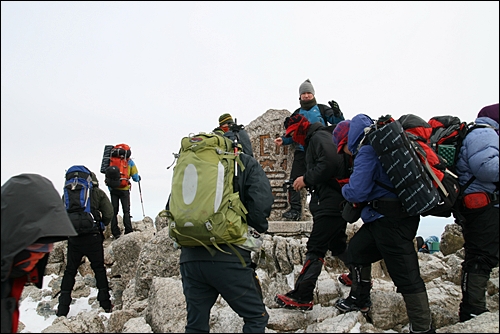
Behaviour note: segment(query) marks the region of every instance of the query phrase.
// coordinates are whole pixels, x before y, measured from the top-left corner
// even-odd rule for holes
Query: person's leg
[[[499,228],[498,222],[499,216],[499,212],[498,208],[492,207],[483,211],[475,212],[464,215],[466,222],[462,225],[462,230],[465,242],[464,246],[465,252],[465,258],[462,264],[462,275],[461,280],[462,298],[459,309],[459,317],[461,322],[469,320],[475,316],[488,311],[486,304],[486,297],[485,293],[491,271],[498,263],[499,240],[498,242]]]
[[[114,214],[112,219],[111,222],[111,229],[112,235],[116,238],[120,236],[121,232],[118,225],[118,221],[117,216],[119,212],[119,202],[120,198],[119,196],[119,192],[115,190],[111,190],[110,194],[111,198],[111,202],[113,207]]]
[[[106,273],[104,262],[104,253],[102,241],[102,238],[100,234],[94,234],[86,237],[87,241],[86,251],[85,254],[88,258],[95,275],[96,283],[98,290],[97,300],[99,301],[100,305],[106,312],[110,312],[112,308],[109,291],[109,285]]]
[[[290,210],[283,214],[283,218],[291,220],[300,220],[302,215],[302,209],[301,192],[296,192],[293,188],[288,190],[288,199],[290,206]],[[290,177],[293,180],[300,176],[304,175],[306,170],[305,153],[304,151],[296,150],[294,154],[294,159],[292,163],[292,167]]]
[[[339,298],[334,305],[342,312],[356,311],[369,312],[371,304],[370,294],[371,286],[371,264],[382,259],[382,255],[378,251],[372,229],[374,221],[368,224],[364,224],[350,240],[344,258],[349,259],[348,264],[350,270],[349,274],[352,278],[350,293],[347,298]]]
[[[370,296],[371,286],[372,288],[371,279],[371,271],[372,267],[370,263],[368,266],[356,265],[351,265],[349,266],[352,279],[351,284],[351,289],[348,298],[339,300],[335,305],[338,309],[344,312],[359,311],[365,313],[369,312],[372,304]]]
[[[377,247],[383,256],[388,272],[397,288],[397,292],[401,293],[405,301],[407,313],[409,319],[411,332],[433,332],[432,321],[427,294],[426,288],[420,274],[418,258],[413,241],[416,235],[420,219],[419,215],[402,219],[392,219],[384,217],[374,222],[376,228],[373,229]]]
[[[68,240],[67,251],[67,262],[63,277],[61,284],[61,292],[60,292],[58,309],[56,314],[59,318],[59,316],[65,316],[69,313],[70,305],[72,300],[71,293],[75,283],[75,277],[77,273],[78,267],[80,266],[82,258],[84,254],[81,251],[79,246],[75,244],[75,238],[71,238]]]
[[[306,259],[300,274],[296,281],[294,289],[286,294],[285,297],[291,298],[295,301],[291,301],[281,295],[277,295],[275,299],[280,306],[297,308],[296,302],[303,304],[310,304],[298,308],[307,309],[311,309],[313,304],[314,292],[318,278],[321,272],[324,262],[324,257],[328,249],[333,248],[336,254],[344,252],[346,245],[346,234],[345,236],[346,222],[339,216],[322,216],[313,218],[313,227],[307,245]]]
[[[130,191],[128,190],[126,191],[122,191],[121,201],[123,213],[124,234],[127,234],[133,232],[132,223],[131,225],[130,208]]]
[[[210,284],[216,288],[229,305],[244,321],[243,333],[264,333],[268,322],[269,316],[260,294],[259,288],[257,287],[253,270],[250,264],[243,268],[240,262],[202,262],[202,267]]]
[[[210,330],[209,324],[210,316],[210,311],[216,300],[219,294],[216,288],[209,284],[204,275],[212,271],[216,274],[220,275],[219,279],[227,277],[226,272],[221,272],[210,267],[206,272],[206,264],[216,264],[213,262],[186,262],[180,264],[180,269],[184,294],[186,302],[187,316],[187,322],[185,328],[185,333],[208,333]]]

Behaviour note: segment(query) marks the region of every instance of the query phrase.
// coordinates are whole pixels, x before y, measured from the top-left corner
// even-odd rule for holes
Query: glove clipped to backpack
[[[342,113],[339,106],[337,102],[333,100],[332,100],[328,102],[328,103],[332,109],[335,117],[339,117],[343,114]]]

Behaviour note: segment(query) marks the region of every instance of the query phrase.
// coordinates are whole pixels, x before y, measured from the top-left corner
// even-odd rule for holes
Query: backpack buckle
[[[173,229],[177,226],[176,225],[175,221],[171,221],[173,222],[170,222],[170,228]]]
[[[207,221],[206,220],[205,225],[208,231],[211,231],[213,228],[211,223],[209,222],[211,221]]]

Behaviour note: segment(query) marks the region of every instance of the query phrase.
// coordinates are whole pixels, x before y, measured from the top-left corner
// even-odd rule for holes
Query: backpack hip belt
[[[371,201],[369,204],[372,208],[381,214],[388,217],[393,218],[399,218],[408,217],[409,215],[400,200],[395,198],[394,199],[390,198],[382,198],[377,200]]]

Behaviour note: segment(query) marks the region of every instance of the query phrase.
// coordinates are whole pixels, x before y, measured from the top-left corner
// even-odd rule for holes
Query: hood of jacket
[[[356,155],[358,151],[360,142],[364,138],[365,134],[365,129],[370,127],[373,123],[372,119],[368,115],[364,114],[358,114],[352,118],[348,134],[348,148],[350,152],[354,155]]]
[[[20,174],[9,179],[1,188],[1,279],[3,283],[9,276],[14,256],[28,246],[34,243],[50,243],[63,240],[70,236],[76,236],[77,234],[68,216],[60,196],[54,187],[51,181],[38,174]]]

